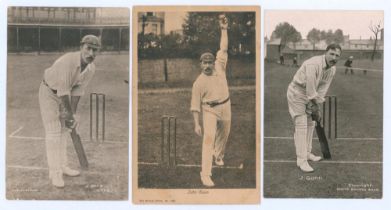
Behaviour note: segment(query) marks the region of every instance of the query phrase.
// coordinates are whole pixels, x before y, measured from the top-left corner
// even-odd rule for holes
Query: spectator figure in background
[[[353,58],[353,56],[350,56],[346,61],[344,65],[345,67],[345,76],[349,71],[350,69],[350,73],[353,75],[354,74],[352,66]]]
[[[280,64],[283,65],[284,65],[284,57],[282,53],[280,55]]]
[[[297,59],[296,55],[293,59],[293,63],[292,66],[295,67],[299,67],[297,60]]]

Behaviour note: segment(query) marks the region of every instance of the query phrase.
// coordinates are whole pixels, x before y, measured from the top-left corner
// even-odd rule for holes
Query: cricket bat
[[[79,160],[80,165],[83,169],[87,169],[88,167],[88,161],[82,144],[81,141],[80,137],[77,133],[75,128],[73,128],[71,132],[71,136],[73,144]]]
[[[319,141],[321,149],[322,154],[324,159],[331,159],[331,156],[328,143],[327,137],[326,137],[324,128],[321,124],[320,121],[316,121],[316,131]]]

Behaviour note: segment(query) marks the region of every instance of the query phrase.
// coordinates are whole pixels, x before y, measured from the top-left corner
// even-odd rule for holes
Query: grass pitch
[[[148,163],[160,163],[160,143],[161,133],[160,120],[162,115],[175,115],[177,118],[177,163],[185,165],[200,165],[201,161],[202,138],[197,136],[194,132],[194,126],[193,119],[190,109],[191,91],[185,91],[176,93],[144,94],[139,94],[138,117],[138,161]],[[225,169],[217,168],[213,169],[213,178],[216,183],[216,188],[256,188],[256,179],[255,162],[256,158],[255,97],[255,86],[253,90],[231,90],[232,116],[231,132],[228,141],[224,160],[226,165],[239,167],[243,163],[243,169]],[[204,188],[200,180],[199,171],[200,173],[200,167],[179,167],[173,170],[166,170],[154,165],[145,165],[139,164],[138,181],[139,188],[177,189],[200,188]]]

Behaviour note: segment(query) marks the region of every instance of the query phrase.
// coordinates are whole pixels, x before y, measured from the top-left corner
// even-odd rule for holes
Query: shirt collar
[[[81,66],[81,52],[80,51],[75,54],[78,56],[76,56],[78,60],[76,63],[77,63],[77,66],[80,70]]]
[[[322,69],[327,70],[326,67],[327,69],[327,65],[325,55],[323,55],[322,58]]]
[[[211,75],[207,75],[202,72],[200,73],[203,75],[207,77],[212,76],[218,76],[218,74],[217,70],[213,70],[212,74]]]
[[[82,71],[81,70],[81,53],[80,51],[76,54],[78,55],[77,58],[78,56],[77,68],[79,69],[79,73],[83,74],[88,71],[89,71],[90,63],[86,65],[85,69]]]

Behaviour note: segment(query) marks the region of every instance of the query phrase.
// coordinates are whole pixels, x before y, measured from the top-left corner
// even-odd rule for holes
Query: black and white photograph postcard
[[[133,202],[139,204],[169,204],[192,203],[196,204],[217,203],[226,204],[233,203],[242,204],[259,203],[260,197],[259,145],[260,141],[259,85],[260,62],[259,58],[260,42],[260,7],[255,6],[237,7],[206,7],[196,6],[147,7],[135,6],[133,12]]]
[[[383,11],[311,10],[266,10],[264,25],[264,51],[264,161],[264,197],[269,198],[366,198],[381,199],[383,194],[383,90],[384,28]]]
[[[6,199],[11,200],[128,200],[128,195],[129,95],[129,8],[71,7],[37,7],[14,6],[8,7],[7,22],[7,102],[6,151]]]

